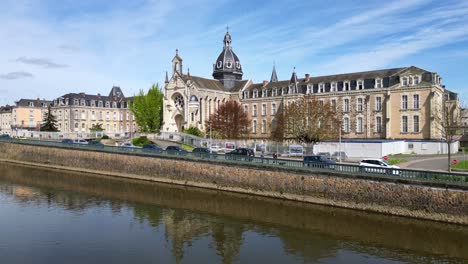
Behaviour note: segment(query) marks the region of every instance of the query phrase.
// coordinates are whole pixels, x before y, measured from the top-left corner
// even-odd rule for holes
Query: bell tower
[[[180,57],[178,53],[178,49],[176,49],[176,53],[172,61],[173,69],[173,76],[176,72],[177,73],[181,75],[183,74],[182,69],[183,69],[182,65],[182,61],[183,61],[181,57]]]

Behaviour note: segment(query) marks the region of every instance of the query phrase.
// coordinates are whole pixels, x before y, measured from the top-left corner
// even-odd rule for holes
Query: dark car
[[[63,139],[61,142],[61,143],[66,144],[72,144],[75,142],[71,139]]]
[[[11,137],[7,134],[0,134],[0,139],[8,139]]]
[[[145,144],[147,145],[143,145],[143,151],[145,152],[149,152],[160,153],[164,150],[158,146],[154,144]]]
[[[166,152],[169,154],[182,155],[186,155],[188,152],[184,149],[179,146],[169,146],[167,147],[166,148]]]
[[[336,164],[335,162],[329,159],[325,156],[319,155],[312,155],[310,156],[304,156],[303,158],[304,166],[318,168],[334,168],[334,166],[330,166]]]
[[[252,161],[255,154],[253,150],[252,149],[244,148],[239,148],[225,154],[226,158],[226,159],[235,160],[243,160]]]
[[[96,147],[104,147],[104,144],[99,141],[95,140],[91,140],[93,141],[89,141],[88,144],[89,146]]]
[[[194,148],[192,151],[192,153],[210,153],[210,150],[208,148],[202,147],[196,147],[198,148]]]

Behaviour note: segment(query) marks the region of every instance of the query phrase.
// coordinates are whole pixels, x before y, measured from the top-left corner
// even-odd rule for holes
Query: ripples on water
[[[468,231],[466,227],[345,210],[235,194],[105,177],[77,174],[0,164],[0,263],[432,263],[463,263],[468,260]]]

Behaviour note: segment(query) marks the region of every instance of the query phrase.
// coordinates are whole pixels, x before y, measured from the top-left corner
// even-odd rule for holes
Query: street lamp
[[[210,155],[212,152],[212,123],[213,122],[209,121],[210,136],[209,145],[210,151]]]

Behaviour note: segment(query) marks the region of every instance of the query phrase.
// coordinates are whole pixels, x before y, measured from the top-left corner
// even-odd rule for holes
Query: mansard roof
[[[17,107],[29,107],[29,105],[31,102],[34,103],[34,107],[42,107],[45,105],[49,105],[53,102],[51,101],[50,101],[42,99],[20,99],[19,101],[15,102]]]
[[[70,100],[79,99],[83,99],[87,101],[95,100],[96,101],[100,101],[98,100],[105,101],[132,101],[133,97],[124,97],[123,93],[120,87],[114,86],[113,86],[109,94],[109,96],[102,95],[98,93],[99,94],[93,95],[95,94],[77,93],[69,93],[62,96],[60,97],[63,98],[67,98]]]
[[[185,82],[189,80],[193,81],[196,85],[198,88],[214,90],[219,91],[226,92],[223,85],[221,81],[214,79],[209,79],[197,76],[190,75],[183,75],[182,77]],[[238,81],[235,87],[230,90],[229,92],[236,92],[243,88],[248,81],[249,80],[241,80],[243,81]]]

